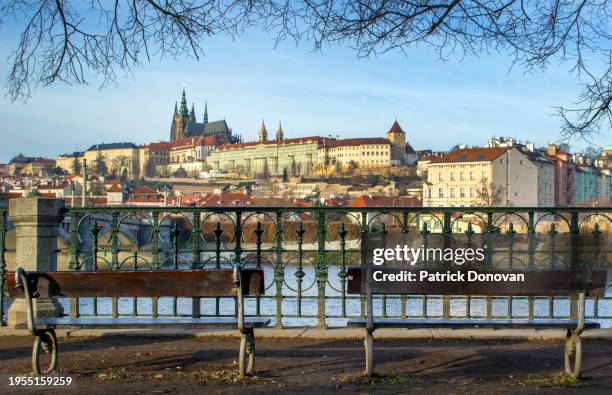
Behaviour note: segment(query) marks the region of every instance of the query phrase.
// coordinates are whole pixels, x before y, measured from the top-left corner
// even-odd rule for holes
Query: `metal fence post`
[[[200,212],[196,212],[193,214],[192,235],[192,257],[191,268],[197,268],[200,264]],[[201,299],[198,297],[192,297],[192,318],[200,318],[201,314]]]
[[[282,257],[282,237],[283,233],[282,224],[282,212],[278,211],[276,214],[275,241],[275,249],[276,261],[274,267],[274,278],[276,289],[275,299],[276,305],[276,321],[275,326],[278,328],[282,328],[282,304],[283,298],[282,291],[282,287],[284,279],[284,271]]]
[[[443,246],[444,250],[451,248],[452,228],[451,216],[452,212],[448,211],[444,211],[443,216]],[[442,304],[442,315],[443,319],[450,319],[451,313],[450,299],[450,295],[443,295]],[[450,262],[444,262],[445,266],[449,266]]]
[[[578,249],[580,241],[579,238],[580,237],[579,214],[578,212],[571,212],[570,219],[570,241],[571,251],[570,253],[571,257],[571,261],[570,263],[572,271],[579,269],[578,265],[579,265],[580,254]],[[578,320],[578,300],[577,295],[572,295],[570,298],[570,319],[574,320]]]
[[[535,214],[533,211],[529,211],[528,216],[529,216],[528,231],[528,266],[529,270],[535,270],[535,242],[536,234],[535,223],[534,218]],[[534,302],[535,298],[532,296],[528,296],[528,319],[533,321],[534,317]]]
[[[493,264],[493,256],[492,258],[493,249],[491,245],[492,241],[492,232],[494,231],[493,222],[493,212],[487,212],[487,216],[486,235],[485,234],[486,242],[486,252],[487,268],[492,268]],[[492,319],[493,314],[492,311],[492,299],[489,295],[486,298],[486,319]]]
[[[360,265],[362,266],[367,264],[366,260],[367,258],[366,243],[366,239],[368,236],[368,229],[367,212],[361,212],[360,237]],[[360,317],[365,319],[367,310],[366,301],[366,297],[363,289],[360,295]],[[372,314],[372,311],[367,313]]]
[[[320,211],[318,216],[317,233],[318,246],[317,255],[317,285],[318,291],[317,295],[318,307],[318,327],[326,327],[326,307],[325,292],[327,277],[327,271],[325,255],[326,232],[325,217],[325,211]]]

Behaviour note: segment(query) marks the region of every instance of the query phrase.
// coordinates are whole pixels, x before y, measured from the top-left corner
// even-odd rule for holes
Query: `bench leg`
[[[248,356],[247,375],[248,373],[250,375],[254,373],[255,365],[255,343],[254,332],[252,328],[251,328],[248,334],[247,343],[247,347],[246,351]]]
[[[565,342],[564,361],[565,359],[565,369],[566,373],[574,378],[578,378],[581,372],[582,352],[582,347],[580,335],[577,331],[573,331],[568,329]],[[574,366],[572,369],[571,357],[574,353]]]
[[[252,374],[254,372],[255,362],[255,347],[254,332],[252,328],[249,328],[242,334],[240,346],[239,357],[239,373],[241,378],[248,374]]]
[[[46,329],[35,336],[32,355],[32,362],[33,372],[37,375],[50,373],[56,370],[58,365],[58,351],[57,340],[55,332],[53,329]],[[49,366],[44,370],[41,369],[39,357],[41,349],[46,353],[51,355],[51,360]]]
[[[366,332],[366,336],[364,341],[365,353],[365,370],[364,375],[369,378],[373,376],[373,350],[374,352],[373,345],[373,337],[372,333]]]

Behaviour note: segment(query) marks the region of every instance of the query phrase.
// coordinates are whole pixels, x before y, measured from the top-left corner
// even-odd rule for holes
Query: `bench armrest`
[[[26,300],[27,308],[27,320],[28,330],[35,336],[39,335],[40,331],[36,327],[33,309],[33,299],[38,295],[33,295],[30,289],[28,279],[28,275],[25,269],[19,267],[15,272],[15,278],[16,288],[20,289],[24,294]]]

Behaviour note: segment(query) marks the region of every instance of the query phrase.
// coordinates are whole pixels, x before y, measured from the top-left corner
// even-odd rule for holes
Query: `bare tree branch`
[[[512,56],[511,67],[521,67],[527,72],[544,70],[551,64],[563,64],[584,88],[574,108],[556,108],[562,121],[562,137],[584,138],[611,130],[611,34],[608,26],[612,15],[612,3],[608,0],[270,0],[119,0],[112,1],[92,0],[81,2],[66,0],[8,0],[0,8],[0,20],[10,18],[23,25],[17,46],[10,59],[12,63],[6,86],[12,100],[28,99],[34,89],[61,81],[70,84],[87,84],[92,75],[102,79],[104,85],[115,82],[119,73],[128,74],[153,57],[166,58],[191,57],[199,60],[204,55],[202,44],[207,37],[220,34],[238,37],[250,26],[264,26],[278,42],[292,38],[297,43],[310,42],[316,51],[328,46],[346,46],[355,50],[358,56],[366,57],[390,51],[405,51],[416,46],[432,47],[440,59],[448,60],[451,56],[479,56],[497,52]]]

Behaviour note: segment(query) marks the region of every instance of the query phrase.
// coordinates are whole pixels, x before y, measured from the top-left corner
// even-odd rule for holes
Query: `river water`
[[[301,316],[317,316],[317,290],[314,267],[310,265],[303,268],[304,274],[302,285]],[[284,297],[281,308],[283,316],[298,314],[296,295],[297,286],[296,267],[286,266],[282,293]],[[266,281],[266,295],[270,298],[260,298],[260,314],[273,317],[271,325],[275,325],[276,303],[276,286],[273,282],[273,268],[264,265],[264,274]],[[341,283],[339,275],[340,266],[330,266],[328,270],[328,283],[326,287],[326,297],[341,297]],[[406,302],[407,315],[421,316],[424,312],[424,304],[421,296],[410,296]],[[311,326],[319,324],[317,318],[307,317],[282,317],[283,326]],[[440,297],[428,297],[425,303],[428,317],[442,316],[442,301]],[[451,317],[466,317],[466,297],[452,297],[451,302]],[[555,318],[567,317],[569,313],[569,299],[559,298],[552,303],[552,311]],[[534,301],[534,313],[536,317],[548,318],[551,306],[549,298],[541,298]],[[470,305],[470,314],[473,318],[486,316],[486,302],[484,298],[472,298]],[[528,315],[528,303],[526,298],[514,297],[511,311],[515,318]],[[401,302],[398,296],[387,296],[386,301],[386,315],[391,316],[401,316]],[[346,301],[346,316],[358,316],[361,312],[361,305],[358,295],[352,295]],[[342,300],[329,298],[326,301],[326,317],[342,315]],[[493,298],[493,316],[506,316],[508,312],[508,298]],[[158,302],[158,315],[172,315],[175,303],[174,298],[160,298]],[[118,314],[134,315],[134,298],[118,298]],[[177,298],[176,303],[177,315],[192,315],[192,298]],[[137,315],[150,315],[152,311],[152,302],[150,298],[137,298],[136,305]],[[221,315],[233,315],[235,308],[233,298],[219,298],[219,311]],[[203,298],[201,302],[201,315],[215,315],[217,301],[213,298]],[[612,317],[612,299],[600,299],[598,305],[598,316]],[[97,314],[111,314],[112,304],[110,298],[97,298]],[[93,298],[82,298],[79,302],[79,310],[81,314],[93,314]],[[256,315],[256,299],[248,298],[245,303],[245,314]],[[326,318],[327,326],[346,326],[346,318]],[[593,316],[594,304],[592,300],[586,300],[586,317]],[[376,315],[382,315],[382,299],[375,299],[374,307]],[[612,327],[612,319],[598,319],[603,327]],[[69,299],[62,301],[66,314],[70,311]],[[612,291],[609,287],[606,293],[608,297],[612,296]]]

